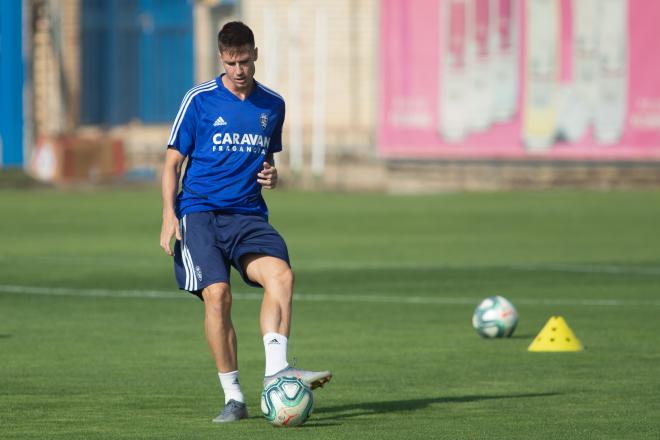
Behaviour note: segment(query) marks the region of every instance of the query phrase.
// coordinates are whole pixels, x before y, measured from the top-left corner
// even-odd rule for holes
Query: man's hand
[[[168,256],[173,256],[174,254],[170,244],[173,236],[176,236],[176,240],[181,240],[180,228],[178,219],[174,213],[167,214],[163,214],[163,218],[161,231],[160,238],[160,245]]]
[[[277,186],[278,178],[277,169],[273,166],[267,162],[263,162],[263,169],[258,175],[257,182],[267,189],[273,189]]]

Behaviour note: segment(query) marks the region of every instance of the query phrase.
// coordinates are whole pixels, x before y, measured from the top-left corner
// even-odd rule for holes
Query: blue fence
[[[23,77],[22,36],[22,2],[18,0],[4,0],[0,9],[0,148],[1,152],[0,167],[11,166],[20,166],[24,163],[23,142]]]
[[[188,1],[158,0],[86,0],[81,3],[82,59],[81,122],[85,124],[117,125],[136,119],[146,123],[170,123],[174,117],[182,97],[193,84],[193,54],[192,3]]]

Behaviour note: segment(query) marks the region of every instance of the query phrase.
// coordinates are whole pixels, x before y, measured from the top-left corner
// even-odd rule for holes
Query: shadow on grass
[[[490,343],[499,343],[499,341],[503,341],[521,339],[529,339],[530,341],[534,339],[536,335],[532,334],[522,334],[520,335],[514,335],[507,337],[496,337],[492,338],[486,337],[481,337],[482,340],[487,341]]]
[[[476,402],[485,400],[504,399],[525,398],[546,397],[558,395],[560,393],[526,393],[524,394],[482,395],[447,397],[440,397],[419,399],[386,401],[376,402],[367,402],[319,408],[314,414],[322,421],[355,417],[364,415],[395,412],[422,410],[432,404],[443,404]]]
[[[0,339],[6,339],[12,337],[12,335],[10,334],[0,334]]]
[[[341,426],[341,423],[326,422],[327,418],[319,420],[315,419],[315,414],[313,414],[309,420],[303,425],[296,427],[296,429],[317,428],[321,428],[337,426]]]

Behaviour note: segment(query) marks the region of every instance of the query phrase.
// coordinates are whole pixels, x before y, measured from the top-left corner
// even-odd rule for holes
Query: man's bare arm
[[[171,240],[174,235],[177,240],[181,240],[179,222],[175,212],[175,202],[178,191],[178,184],[182,166],[185,157],[175,149],[169,148],[166,153],[166,157],[162,175],[162,200],[163,204],[162,223],[160,238],[160,247],[170,256],[174,255],[171,245]]]

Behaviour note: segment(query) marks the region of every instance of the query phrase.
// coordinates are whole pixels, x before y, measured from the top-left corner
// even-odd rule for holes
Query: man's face
[[[258,56],[257,48],[253,48],[249,46],[244,46],[236,49],[230,48],[220,53],[220,58],[227,77],[236,90],[242,90],[249,89],[253,83],[253,77],[255,73],[255,62]]]

